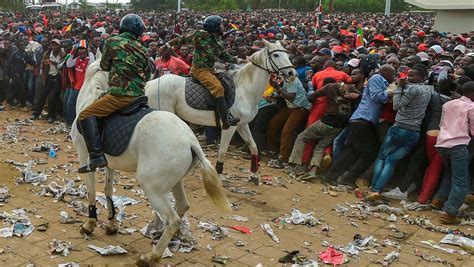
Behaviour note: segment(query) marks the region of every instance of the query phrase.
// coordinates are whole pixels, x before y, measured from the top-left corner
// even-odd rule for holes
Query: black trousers
[[[59,103],[60,105],[61,81],[61,75],[57,74],[59,75],[54,76],[48,75],[46,78],[43,88],[42,88],[40,97],[34,107],[33,111],[33,115],[39,116],[45,104],[46,98],[48,98],[48,118],[56,119],[56,113]]]
[[[379,146],[380,146],[375,126],[367,122],[351,122],[349,125],[349,131],[345,146],[340,157],[333,164],[325,176],[325,180],[331,181],[335,181],[344,174],[343,181],[353,182],[367,170],[377,156]]]
[[[427,166],[426,154],[425,149],[425,138],[420,138],[419,142],[412,152],[403,159],[398,164],[392,181],[395,181],[396,185],[399,187],[402,192],[406,192],[408,188],[413,181],[417,186],[417,188],[421,188],[425,171]]]
[[[13,105],[15,104],[15,99],[19,101],[23,107],[26,103],[27,95],[26,86],[24,78],[24,74],[20,77],[16,77],[16,76],[12,77],[7,94],[7,99],[6,99],[8,104]]]
[[[7,99],[7,95],[8,87],[9,87],[8,80],[10,78],[4,77],[4,79],[2,80],[0,80],[0,105]]]
[[[265,150],[267,147],[266,138],[267,127],[271,119],[277,114],[280,109],[278,105],[269,105],[259,109],[258,113],[254,119],[251,123],[251,131],[253,138],[256,143],[258,150],[261,151]]]

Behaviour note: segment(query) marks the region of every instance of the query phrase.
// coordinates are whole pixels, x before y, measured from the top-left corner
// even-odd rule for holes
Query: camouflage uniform
[[[237,63],[235,58],[234,58],[226,51],[224,46],[220,40],[220,37],[203,30],[199,30],[192,34],[174,39],[168,43],[171,45],[183,45],[193,43],[194,45],[194,49],[191,72],[194,77],[201,82],[204,86],[210,90],[213,97],[216,98],[224,96],[224,89],[220,81],[216,77],[214,73],[214,63],[220,59],[226,62]]]
[[[131,33],[125,32],[117,36],[109,38],[105,46],[104,53],[101,59],[100,66],[103,71],[109,71],[109,89],[108,94],[97,100],[79,114],[79,119],[83,119],[90,116],[95,116],[101,118],[109,116],[113,113],[125,107],[138,96],[143,96],[145,84],[149,79],[151,74],[146,53],[146,50],[139,40]]]

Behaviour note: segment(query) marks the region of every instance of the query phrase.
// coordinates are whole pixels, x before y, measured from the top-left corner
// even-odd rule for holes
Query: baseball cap
[[[425,38],[426,35],[424,31],[419,31],[418,33],[417,31],[417,36],[420,38]]]
[[[457,50],[461,52],[463,54],[467,53],[466,52],[466,47],[463,45],[458,45],[454,48],[453,52]]]
[[[416,54],[419,58],[420,56],[421,61],[424,62],[429,61],[429,55],[425,52],[420,52]]]
[[[354,67],[358,67],[360,63],[360,60],[358,59],[354,59],[356,58],[349,60],[347,64],[350,66]]]
[[[318,54],[325,55],[332,55],[332,53],[330,49],[328,48],[323,48],[319,50],[318,53]]]
[[[55,43],[59,45],[61,45],[61,43],[59,39],[54,39],[50,42],[53,43]]]

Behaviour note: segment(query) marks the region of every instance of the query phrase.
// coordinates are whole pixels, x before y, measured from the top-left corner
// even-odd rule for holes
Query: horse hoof
[[[152,262],[150,257],[147,255],[143,255],[141,256],[140,256],[136,264],[139,267],[150,267],[152,266]]]
[[[118,227],[116,226],[111,226],[107,225],[106,227],[105,225],[105,233],[108,235],[115,235],[118,231]]]
[[[83,235],[91,235],[95,229],[96,223],[91,223],[90,221],[88,222],[87,222],[81,226],[80,233]]]

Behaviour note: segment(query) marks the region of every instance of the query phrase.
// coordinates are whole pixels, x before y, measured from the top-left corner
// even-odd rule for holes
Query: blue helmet
[[[140,36],[143,34],[145,27],[144,23],[141,17],[135,14],[128,14],[123,17],[120,23],[120,27],[119,31],[120,33],[127,32],[131,33],[138,38]]]
[[[208,16],[204,21],[203,26],[204,30],[205,30],[211,33],[220,33],[220,24],[222,23],[222,19],[220,16],[216,15],[210,15],[212,16]]]

